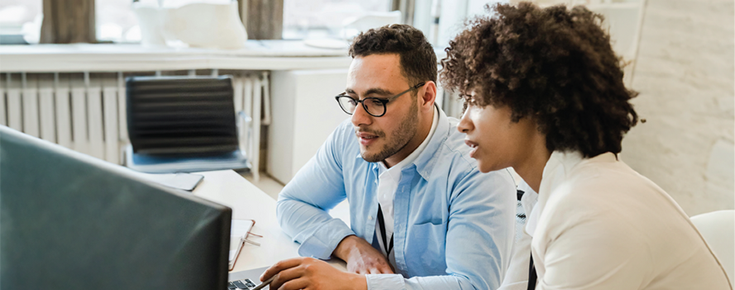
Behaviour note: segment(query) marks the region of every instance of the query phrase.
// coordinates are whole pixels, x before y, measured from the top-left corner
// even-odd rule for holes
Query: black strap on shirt
[[[533,257],[531,253],[530,259],[529,276],[528,281],[528,285],[527,289],[530,290],[534,290],[536,285],[537,279],[537,275],[533,260]]]
[[[378,214],[378,221],[381,233],[381,237],[386,251],[386,255],[389,256],[393,248],[394,241],[393,234],[391,234],[390,240],[388,245],[388,243],[385,228],[385,223],[383,213],[381,207],[379,203]]]

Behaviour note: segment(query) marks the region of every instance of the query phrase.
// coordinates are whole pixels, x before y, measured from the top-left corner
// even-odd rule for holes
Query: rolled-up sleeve
[[[322,259],[328,259],[336,247],[343,238],[354,233],[342,220],[330,216],[327,211],[331,209],[346,198],[342,169],[341,159],[342,155],[340,151],[346,143],[345,125],[350,125],[344,123],[334,131],[320,148],[315,156],[311,158],[305,166],[300,169],[279,195],[276,212],[278,221],[283,231],[294,239],[294,241],[301,244],[298,251],[301,256],[307,256]]]

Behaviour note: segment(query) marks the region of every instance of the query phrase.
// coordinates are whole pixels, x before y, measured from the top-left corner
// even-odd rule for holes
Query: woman
[[[538,200],[528,217],[525,232],[532,237],[530,259],[529,289],[678,289],[732,289],[725,273],[718,261],[680,207],[659,187],[633,170],[620,160],[622,136],[637,123],[637,115],[629,101],[636,93],[625,88],[619,60],[611,49],[609,37],[599,25],[603,18],[580,6],[568,10],[563,5],[542,9],[530,3],[520,3],[517,7],[506,5],[493,6],[494,17],[476,19],[450,43],[441,74],[445,87],[459,91],[465,98],[466,110],[457,129],[467,134],[466,143],[473,148],[470,157],[477,159],[482,173],[511,166],[538,195]]]

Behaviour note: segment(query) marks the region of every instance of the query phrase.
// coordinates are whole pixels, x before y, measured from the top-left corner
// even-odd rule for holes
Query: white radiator
[[[123,73],[86,73],[0,73],[0,124],[83,153],[117,164],[122,164],[124,148],[128,144],[125,97],[125,86]],[[236,111],[243,111],[252,118],[251,144],[243,144],[253,165],[251,169],[254,179],[259,179],[260,135],[260,126],[270,123],[269,78],[268,72],[243,72],[233,74],[234,102]],[[261,117],[261,107],[266,114]],[[211,74],[216,75],[218,70],[213,70]],[[193,75],[195,71],[190,71],[189,75]]]

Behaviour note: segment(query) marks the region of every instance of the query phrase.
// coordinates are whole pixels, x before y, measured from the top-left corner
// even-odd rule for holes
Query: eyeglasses
[[[351,116],[356,109],[358,103],[361,103],[365,111],[370,115],[374,117],[380,117],[386,114],[386,104],[391,101],[410,91],[417,89],[423,86],[426,82],[422,82],[394,96],[386,98],[369,97],[359,100],[353,98],[343,93],[336,96],[335,98],[343,111]]]

